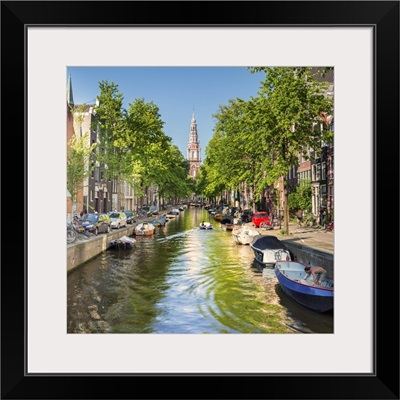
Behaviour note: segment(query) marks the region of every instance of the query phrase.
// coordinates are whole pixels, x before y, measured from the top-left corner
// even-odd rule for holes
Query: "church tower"
[[[195,117],[193,112],[190,129],[189,140],[187,151],[187,159],[190,165],[189,174],[193,179],[197,178],[199,171],[201,162],[200,149],[200,143],[198,139],[197,126]]]

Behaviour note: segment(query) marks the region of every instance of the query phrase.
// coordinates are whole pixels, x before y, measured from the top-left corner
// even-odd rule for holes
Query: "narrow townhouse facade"
[[[76,106],[75,106],[73,97],[72,82],[71,76],[69,74],[67,82],[67,119],[66,152],[68,152],[68,148],[71,140],[75,135],[79,135],[79,131],[77,131],[74,119],[75,111]],[[84,203],[83,194],[83,182],[82,184],[82,189],[77,192],[76,198],[76,202],[74,203],[70,193],[69,193],[67,189],[67,220],[71,220],[75,214],[78,214],[82,208]]]
[[[67,121],[66,128],[67,132],[66,139],[66,153],[68,150],[68,144],[74,134],[73,113],[71,109],[74,105],[72,89],[71,76],[68,77],[67,88],[66,109]],[[66,187],[67,192],[66,203],[66,207],[67,221],[70,221],[72,219],[73,205],[71,195]]]
[[[87,167],[91,172],[84,183],[83,196],[84,205],[88,212],[106,213],[112,210],[112,196],[113,182],[106,178],[104,173],[105,167],[96,160],[96,149],[95,149],[89,165]],[[86,104],[77,109],[75,121],[77,130],[79,129],[80,134],[83,135],[87,132],[89,133],[87,146],[97,143],[96,119],[94,111],[95,104]]]
[[[321,143],[321,148],[317,153],[316,151],[311,159],[312,208],[312,213],[316,218],[318,223],[322,226],[333,220],[334,208],[334,140],[330,143]],[[329,85],[325,96],[332,99],[334,95],[334,71],[330,70],[324,77],[318,75],[316,79],[322,82],[328,82]],[[317,128],[323,130],[328,130],[334,132],[334,116],[321,111],[321,122]]]

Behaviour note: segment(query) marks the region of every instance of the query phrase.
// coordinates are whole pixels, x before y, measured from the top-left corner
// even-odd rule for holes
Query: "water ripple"
[[[282,306],[276,280],[272,270],[261,273],[254,268],[254,256],[249,246],[238,245],[233,239],[230,232],[222,230],[216,223],[211,231],[199,230],[198,225],[203,219],[213,222],[206,210],[194,209],[186,211],[156,231],[154,237],[138,239],[133,250],[124,251],[106,251],[68,276],[68,332],[81,333],[193,333],[300,333],[300,329],[307,330],[287,312],[287,308]]]

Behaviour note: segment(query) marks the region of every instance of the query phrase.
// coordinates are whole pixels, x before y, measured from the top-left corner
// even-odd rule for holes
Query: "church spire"
[[[198,172],[200,168],[201,159],[200,154],[200,143],[198,139],[197,124],[195,116],[193,111],[191,122],[189,137],[189,141],[187,151],[187,159],[189,162],[190,168],[189,173],[192,178],[196,178],[198,176]]]
[[[70,107],[74,107],[73,94],[72,90],[72,86],[71,75],[68,76],[67,89],[67,103]]]

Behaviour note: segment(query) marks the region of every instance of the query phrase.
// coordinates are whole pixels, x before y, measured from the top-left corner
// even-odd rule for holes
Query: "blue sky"
[[[256,97],[265,73],[252,73],[244,67],[68,67],[67,76],[71,74],[74,104],[94,103],[99,91],[98,82],[105,80],[117,84],[120,92],[124,97],[124,108],[128,108],[128,103],[132,103],[135,98],[143,98],[147,102],[151,101],[157,105],[164,125],[164,133],[172,138],[173,144],[177,145],[185,158],[189,136],[191,119],[194,112],[196,118],[202,157],[204,161],[206,147],[213,134],[215,122],[212,116],[218,111],[220,105],[227,105],[230,99],[240,98],[246,100]]]

